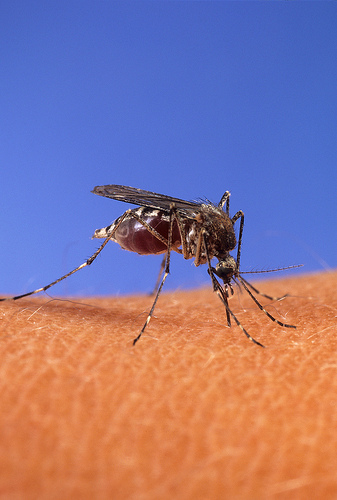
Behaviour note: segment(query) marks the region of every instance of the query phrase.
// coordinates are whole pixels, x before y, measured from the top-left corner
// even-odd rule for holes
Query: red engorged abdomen
[[[133,216],[124,220],[118,228],[114,236],[114,239],[123,249],[145,255],[146,254],[158,254],[163,253],[167,250],[167,246],[162,242],[137,220]],[[161,211],[158,215],[152,216],[143,216],[142,218],[146,223],[152,227],[167,240],[168,239],[169,223],[167,220],[163,220]],[[173,226],[172,243],[173,247],[177,247],[181,245],[180,233],[175,219]]]

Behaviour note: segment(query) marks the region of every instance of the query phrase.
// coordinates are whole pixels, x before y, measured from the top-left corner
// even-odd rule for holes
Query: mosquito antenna
[[[297,265],[293,265],[279,268],[263,270],[247,271],[240,271],[240,275],[243,274],[256,274],[274,272],[283,271],[301,267],[303,267],[303,264],[299,264]]]

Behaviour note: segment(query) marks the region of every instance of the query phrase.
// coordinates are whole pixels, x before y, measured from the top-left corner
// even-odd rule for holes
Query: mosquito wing
[[[198,210],[200,207],[200,203],[187,201],[165,195],[160,194],[136,188],[119,185],[105,185],[103,186],[97,186],[93,189],[92,193],[117,200],[141,206],[153,208],[161,210],[169,211],[173,202],[176,208],[184,210]]]

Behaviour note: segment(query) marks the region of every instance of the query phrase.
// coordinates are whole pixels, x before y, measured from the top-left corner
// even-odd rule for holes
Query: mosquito
[[[117,242],[123,249],[143,255],[150,254],[165,254],[162,263],[155,291],[155,297],[151,308],[143,327],[138,335],[133,341],[133,346],[140,339],[150,321],[167,277],[170,272],[170,257],[173,250],[187,259],[194,258],[195,267],[206,263],[213,288],[225,307],[227,323],[231,327],[231,318],[237,324],[249,340],[258,345],[265,347],[247,332],[229,306],[228,298],[234,293],[232,282],[242,286],[258,307],[268,318],[282,327],[296,328],[296,326],[281,322],[269,313],[261,304],[254,294],[260,295],[272,301],[281,300],[287,296],[275,297],[264,294],[243,278],[240,269],[241,248],[244,223],[244,213],[240,210],[231,218],[229,212],[230,192],[226,191],[217,206],[209,201],[188,201],[136,188],[120,185],[95,186],[92,192],[101,196],[139,206],[138,208],[130,209],[109,225],[94,232],[93,238],[105,239],[92,256],[79,266],[58,279],[39,289],[10,298],[16,300],[45,291],[85,267],[91,265],[110,240]],[[235,235],[234,224],[240,220],[238,242]],[[228,253],[237,247],[236,259]],[[213,258],[219,259],[214,268],[211,263]],[[9,300],[3,297],[0,301]],[[222,285],[218,279],[223,281]]]

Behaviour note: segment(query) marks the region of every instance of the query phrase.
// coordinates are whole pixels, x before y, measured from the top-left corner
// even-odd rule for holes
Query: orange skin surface
[[[337,297],[337,271],[303,276],[294,272],[291,278],[255,283],[261,291],[274,295],[291,294],[284,300],[270,305],[267,310],[282,321],[298,326],[296,330],[279,327],[258,310],[247,294],[237,292],[230,300],[230,307],[250,334],[265,345],[266,350],[250,342],[236,325],[227,329],[224,307],[210,287],[200,290],[162,294],[148,328],[134,348],[131,344],[143,325],[152,300],[149,296],[114,298],[88,298],[72,301],[52,300],[45,296],[0,303],[0,391],[1,397],[0,430],[0,498],[9,499],[191,499],[280,499],[337,498]]]

